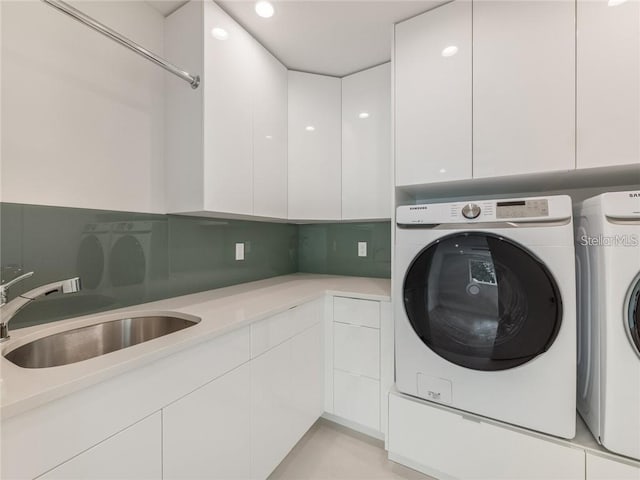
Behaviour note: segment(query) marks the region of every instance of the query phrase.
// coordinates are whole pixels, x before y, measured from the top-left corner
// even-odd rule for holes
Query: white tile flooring
[[[386,459],[387,455],[383,442],[361,434],[323,419],[319,419],[311,428],[270,476],[269,480],[361,480],[423,480],[432,478]]]

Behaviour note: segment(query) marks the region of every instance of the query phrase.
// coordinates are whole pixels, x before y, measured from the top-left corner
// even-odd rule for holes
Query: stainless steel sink
[[[24,368],[42,368],[66,365],[99,356],[135,345],[196,325],[199,321],[167,316],[142,316],[114,320],[62,332],[38,339],[17,348],[7,353],[5,357],[13,363]]]

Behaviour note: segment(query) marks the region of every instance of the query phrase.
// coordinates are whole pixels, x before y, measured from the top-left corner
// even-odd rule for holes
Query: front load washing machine
[[[577,206],[575,211],[578,294],[578,387],[577,398],[578,410],[597,440],[607,449],[640,460],[640,191],[606,193],[589,199]]]
[[[564,438],[572,438],[575,434],[576,329],[575,320],[575,270],[571,199],[567,196],[545,197],[403,206],[397,208],[394,297],[396,382],[399,391],[466,411]]]

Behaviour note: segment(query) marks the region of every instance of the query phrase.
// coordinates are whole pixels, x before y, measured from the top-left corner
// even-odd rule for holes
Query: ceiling
[[[254,0],[219,0],[219,5],[290,69],[341,77],[390,60],[391,52],[392,25],[397,22],[406,19],[442,4],[445,0],[388,0],[384,1],[358,0],[272,0],[276,12],[272,18],[266,19],[257,16],[254,10]],[[186,2],[172,0],[146,0],[165,16]]]

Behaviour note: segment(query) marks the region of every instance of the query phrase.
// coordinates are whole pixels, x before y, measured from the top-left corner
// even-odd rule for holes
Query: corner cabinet
[[[201,84],[195,91],[185,86],[183,81],[166,76],[166,176],[168,212],[199,215],[216,214],[250,215],[286,218],[287,121],[286,116],[286,68],[213,2],[190,1],[165,19],[165,54],[169,61],[201,74]]]
[[[392,182],[391,165],[391,65],[387,63],[342,78],[342,220],[391,218],[391,186]]]
[[[640,1],[612,2],[605,0],[577,0],[577,7],[577,169],[619,165],[640,165]]]
[[[341,78],[291,71],[288,75],[288,139],[289,143],[288,156],[288,208],[289,218],[295,220],[341,220]]]

